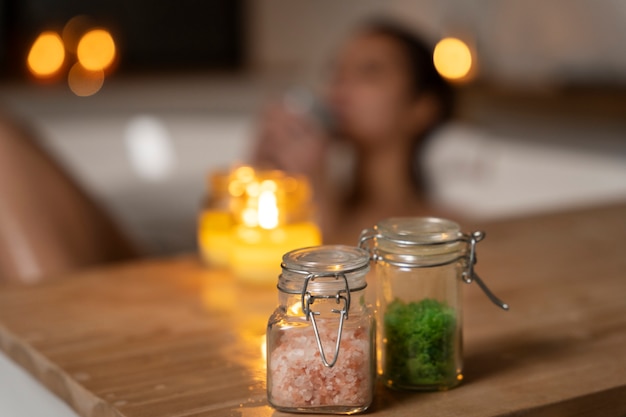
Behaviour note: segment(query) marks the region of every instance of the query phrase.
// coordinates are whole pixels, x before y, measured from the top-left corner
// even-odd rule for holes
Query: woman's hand
[[[259,125],[259,132],[255,149],[252,160],[253,164],[262,168],[280,169],[293,174],[305,175],[314,184],[322,179],[329,140],[328,136],[317,122],[307,115],[289,108],[282,102],[270,104],[263,112]]]

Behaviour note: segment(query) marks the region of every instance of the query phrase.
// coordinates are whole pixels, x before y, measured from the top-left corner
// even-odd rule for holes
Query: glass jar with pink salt
[[[282,272],[278,281],[279,305],[269,319],[267,331],[267,393],[269,403],[277,410],[291,412],[338,414],[352,414],[365,411],[372,402],[375,373],[375,354],[373,318],[365,299],[366,275],[369,270],[369,253],[361,248],[335,245],[326,245],[295,250],[283,255]]]

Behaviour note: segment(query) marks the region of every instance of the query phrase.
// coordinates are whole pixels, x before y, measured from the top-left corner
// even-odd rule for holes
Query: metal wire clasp
[[[470,284],[475,281],[483,291],[488,298],[496,305],[505,310],[509,311],[509,305],[497,297],[487,286],[475,271],[473,266],[477,263],[476,248],[476,244],[485,238],[485,233],[481,231],[476,231],[469,235],[465,235],[469,244],[469,251],[467,259],[467,266],[466,270],[462,272],[462,278],[465,283]]]
[[[367,250],[370,254],[370,261],[376,262],[381,259],[376,248],[376,239],[381,237],[378,232],[378,231],[372,228],[366,228],[368,229],[363,229],[360,235],[358,247]]]
[[[494,295],[475,271],[473,266],[477,263],[476,248],[476,244],[485,238],[485,233],[481,231],[477,231],[473,232],[469,235],[460,233],[457,239],[431,243],[415,242],[408,240],[395,240],[380,234],[376,229],[364,229],[361,234],[359,241],[359,247],[370,251],[370,259],[374,262],[382,261],[394,266],[402,268],[413,268],[436,267],[462,260],[466,261],[466,268],[462,273],[462,279],[465,283],[469,284],[475,281],[483,291],[488,298],[496,305],[504,310],[509,310],[509,305]],[[411,246],[418,247],[447,244],[458,242],[465,242],[468,246],[467,252],[458,257],[442,263],[430,264],[420,264],[392,261],[386,258],[378,253],[376,239],[385,240],[404,247]]]
[[[314,331],[317,344],[324,366],[331,368],[336,364],[339,354],[341,340],[344,320],[348,318],[348,314],[350,307],[350,291],[347,278],[344,274],[336,274],[330,275],[318,274],[309,274],[305,279],[301,296],[302,309],[306,317],[307,321],[311,321]],[[343,306],[340,310],[336,309],[332,309],[331,311],[340,315],[339,327],[337,337],[334,356],[330,363],[326,358],[316,321],[315,316],[321,313],[314,311],[310,308],[314,303],[316,299],[335,299],[337,304],[341,304],[343,301]],[[345,285],[344,289],[340,289],[335,295],[313,295],[308,289],[309,283],[320,277],[334,277],[337,279],[342,279]]]

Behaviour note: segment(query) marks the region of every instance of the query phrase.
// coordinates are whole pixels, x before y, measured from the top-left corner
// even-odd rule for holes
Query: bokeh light
[[[78,15],[71,18],[65,25],[61,35],[66,49],[69,53],[76,54],[78,43],[82,37],[88,30],[94,26],[92,20],[87,15]]]
[[[83,35],[78,44],[77,49],[77,57],[79,62],[85,69],[93,71],[106,70],[114,61],[116,53],[116,47],[112,35],[107,31],[103,29],[93,29]]]
[[[75,63],[71,68],[68,74],[68,83],[69,87],[74,94],[81,97],[85,97],[90,96],[98,92],[102,87],[104,80],[104,73],[102,70],[92,71],[86,69],[79,63]]]
[[[444,77],[453,80],[460,80],[467,76],[472,68],[472,54],[468,45],[461,40],[457,38],[448,37],[443,39],[438,42],[434,50],[433,59],[434,64],[438,72]]]
[[[65,60],[65,49],[61,37],[55,31],[43,31],[37,38],[31,47],[27,59],[27,64],[30,71],[33,75],[39,78],[46,78],[55,75],[62,67]]]
[[[159,117],[148,115],[139,115],[130,119],[124,131],[124,140],[129,161],[135,173],[143,180],[155,182],[166,180],[172,173],[176,167],[176,157],[173,137],[164,122]]]

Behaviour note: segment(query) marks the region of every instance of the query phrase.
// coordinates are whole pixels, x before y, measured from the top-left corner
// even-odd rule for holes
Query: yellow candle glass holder
[[[261,285],[274,285],[281,270],[279,261],[284,253],[297,248],[321,245],[321,233],[313,218],[312,191],[306,177],[293,176],[277,170],[258,171],[248,166],[243,166],[231,171],[226,180],[222,174],[221,180],[212,181],[212,185],[228,197],[228,209],[208,208],[201,213],[199,227],[199,244],[204,257],[210,265],[220,266],[226,263],[237,279],[248,284]],[[223,192],[225,182],[227,191]]]
[[[209,185],[210,193],[200,213],[198,220],[198,235],[197,235],[199,251],[204,261],[209,265],[216,268],[225,268],[229,266],[230,249],[232,240],[231,236],[234,223],[232,214],[230,211],[230,196],[228,193],[228,185],[230,176],[230,172],[226,171],[222,171],[211,174],[209,181]]]

